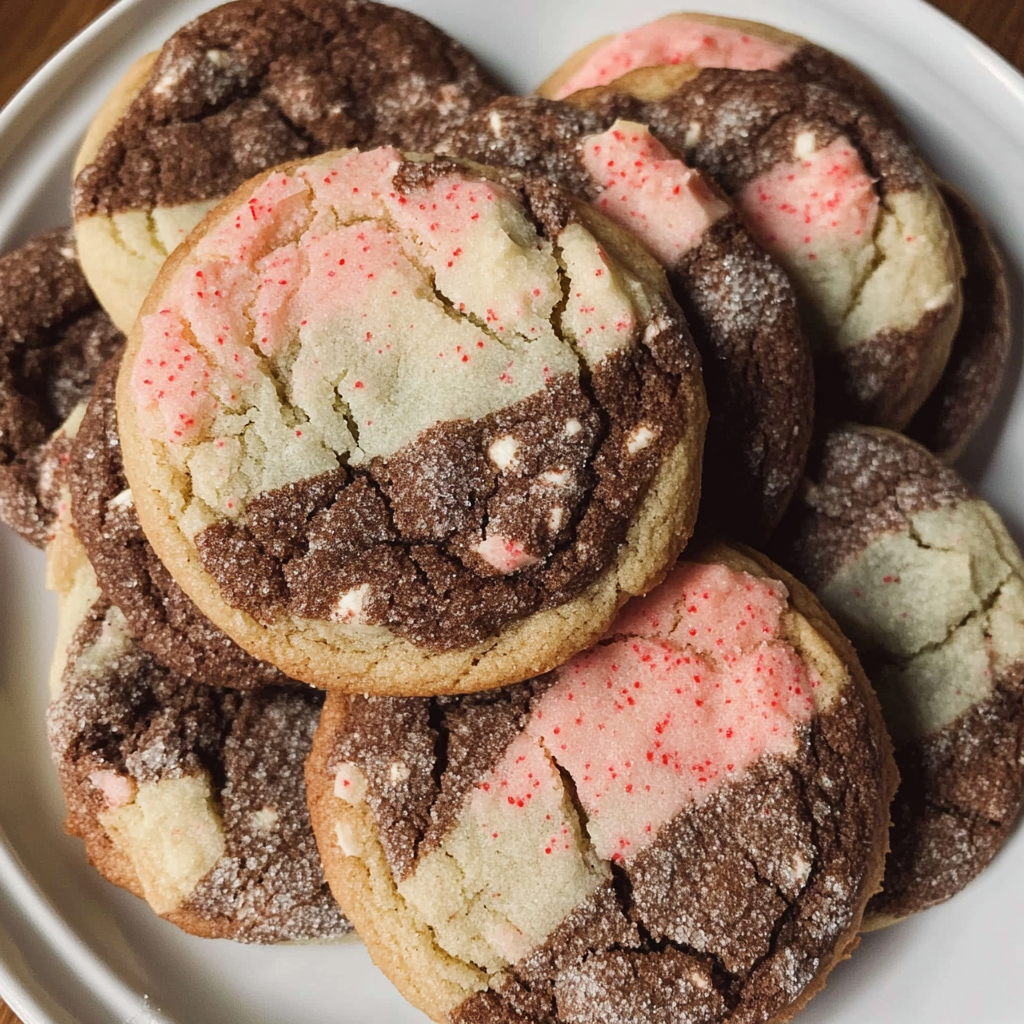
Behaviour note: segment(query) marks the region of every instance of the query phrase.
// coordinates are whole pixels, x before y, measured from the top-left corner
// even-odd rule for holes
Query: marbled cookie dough
[[[953,219],[963,253],[965,266],[963,315],[943,377],[906,429],[907,434],[927,447],[947,464],[955,462],[986,418],[1001,387],[1010,353],[1012,333],[1006,272],[1001,255],[980,214],[962,194],[946,182],[938,185]]]
[[[236,0],[202,15],[173,35],[161,49],[133,66],[99,113],[76,160],[74,194],[75,229],[86,274],[115,323],[127,333],[164,259],[213,206],[247,179],[276,164],[348,146],[367,148],[387,144],[413,151],[430,151],[434,136],[500,92],[471,54],[439,29],[407,11],[363,0]]]
[[[503,97],[470,117],[438,142],[436,150],[549,178],[580,195],[625,228],[634,232],[666,268],[674,294],[685,312],[701,357],[710,413],[706,443],[700,517],[718,530],[751,542],[764,541],[781,517],[800,479],[810,439],[814,408],[813,377],[810,350],[801,330],[795,295],[784,272],[751,237],[730,205],[702,176],[664,148],[644,125],[621,121],[535,97]]]
[[[677,566],[660,587],[627,606],[600,644],[544,677],[483,695],[403,699],[329,695],[306,773],[312,817],[329,882],[378,964],[413,1003],[439,1022],[505,1024],[630,1021],[787,1021],[823,984],[827,974],[855,942],[863,910],[880,879],[895,774],[877,703],[849,646],[809,594],[764,558],[716,544]]]
[[[448,160],[412,159],[387,149],[330,154],[256,178],[223,204],[164,268],[131,336],[119,379],[118,418],[125,468],[142,527],[160,558],[199,608],[246,649],[299,679],[332,689],[413,694],[488,688],[546,671],[598,637],[625,599],[659,582],[688,537],[695,517],[706,410],[697,354],[661,269],[633,238],[551,183],[530,179],[506,186]]]
[[[191,934],[258,943],[335,940],[351,930],[325,884],[306,807],[303,771],[322,704],[315,691],[269,687],[245,694],[196,684],[164,667],[136,643],[120,610],[100,594],[84,553],[66,522],[48,549],[51,581],[61,595],[61,634],[71,642],[56,655],[58,685],[48,715],[50,742],[67,805],[66,830],[84,840],[89,860],[105,878],[145,899],[155,912]]]
[[[763,23],[682,11],[625,32],[596,40],[572,56],[536,90],[549,99],[563,99],[577,91],[607,85],[636,68],[685,64],[706,68],[727,68],[737,70],[769,70],[784,73],[802,82],[822,82],[856,99],[859,103],[890,112],[889,102],[864,73],[835,53],[804,38]]]
[[[993,508],[973,495],[959,477],[922,447],[892,432],[843,426],[829,433],[802,502],[793,502],[790,542],[782,557],[812,588],[851,638],[878,693],[895,746],[901,781],[892,809],[893,827],[883,891],[869,905],[870,924],[878,927],[954,896],[988,864],[1006,839],[1018,815],[1024,793],[1024,569],[1019,552]]]
[[[931,177],[898,124],[821,83],[805,83],[781,72],[699,69],[685,64],[634,70],[607,86],[575,93],[569,101],[597,112],[645,122],[666,144],[683,153],[688,163],[712,175],[733,199],[751,232],[786,269],[797,291],[815,355],[819,406],[829,414],[898,429],[906,425],[940,379],[960,320],[962,260],[950,218]]]
[[[69,451],[66,472],[75,529],[87,553],[103,593],[119,608],[138,643],[162,664],[200,683],[241,689],[292,683],[279,669],[248,654],[203,615],[166,570],[143,535],[123,470],[116,420],[115,387],[121,357],[117,355],[100,369],[90,402]]]
[[[87,397],[99,365],[123,345],[124,338],[99,307],[79,267],[71,230],[55,229],[0,257],[0,518],[36,546],[43,547],[51,535],[60,491],[54,482],[54,469],[67,454],[67,440],[58,428]]]

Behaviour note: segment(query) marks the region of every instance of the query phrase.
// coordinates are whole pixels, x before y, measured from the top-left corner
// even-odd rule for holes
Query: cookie
[[[66,831],[83,839],[89,860],[105,878],[146,900],[155,912],[191,934],[257,943],[334,940],[351,931],[325,884],[306,807],[303,769],[323,703],[316,691],[268,687],[246,694],[196,684],[161,665],[136,643],[120,610],[99,593],[84,553],[70,529],[63,529],[52,545],[51,578],[61,593],[61,632],[72,640],[57,656],[59,684],[48,713],[50,743],[67,805]]]
[[[870,924],[877,927],[925,909],[956,894],[990,862],[1008,836],[1019,813],[1024,792],[1024,563],[995,510],[975,496],[957,475],[919,445],[893,432],[845,425],[829,432],[803,499],[793,502],[790,540],[781,556],[811,587],[853,641],[880,698],[902,779],[892,810],[893,826],[883,890],[869,905]]]
[[[52,530],[58,498],[53,482],[53,468],[66,454],[67,443],[62,436],[50,439],[79,403],[86,399],[98,366],[123,345],[124,339],[98,305],[79,267],[73,237],[69,229],[58,229],[32,239],[23,246],[0,257],[0,518],[32,544],[43,548]]]
[[[811,435],[814,408],[812,356],[801,331],[795,296],[784,272],[752,238],[728,203],[699,175],[666,150],[644,125],[622,122],[535,97],[504,97],[470,117],[438,142],[437,150],[550,178],[591,202],[620,225],[634,231],[666,268],[674,294],[684,311],[701,355],[709,412],[700,516],[719,530],[749,542],[763,542],[780,519],[800,479]]]
[[[414,151],[429,151],[434,136],[500,92],[471,54],[440,30],[409,12],[364,0],[236,0],[202,15],[174,34],[158,53],[143,58],[125,75],[97,117],[77,158],[73,205],[75,226],[85,272],[112,319],[127,333],[164,259],[212,207],[247,179],[279,163],[349,146],[368,148],[388,144]]]
[[[125,468],[140,521],[157,554],[200,609],[244,648],[298,679],[323,687],[406,694],[491,688],[548,670],[597,638],[627,598],[658,583],[686,541],[696,513],[706,409],[697,354],[661,269],[634,239],[564,191],[542,180],[500,186],[481,168],[384,150],[330,154],[256,178],[228,200],[164,267],[131,336],[118,383],[118,420]]]
[[[861,104],[891,113],[889,102],[865,74],[838,54],[798,36],[767,24],[700,13],[686,12],[669,15],[632,30],[598,39],[572,56],[536,90],[540,95],[552,99],[563,99],[577,91],[610,84],[626,73],[642,67],[687,64],[704,68],[727,68],[735,70],[769,70],[784,73],[803,82],[821,82],[847,94]]]
[[[628,605],[599,645],[544,677],[491,693],[453,697],[397,699],[329,694],[306,773],[312,818],[329,882],[377,963],[411,1001],[438,1022],[783,1021],[803,1006],[856,941],[862,912],[881,875],[894,770],[877,703],[849,645],[807,591],[762,557],[716,544],[677,566],[658,590]]]
[[[819,407],[830,415],[899,429],[906,425],[939,380],[960,320],[962,260],[948,214],[929,173],[899,125],[823,84],[802,82],[780,72],[704,69],[682,65],[639,69],[618,79],[613,86],[574,93],[569,102],[612,115],[645,122],[666,144],[684,153],[687,162],[712,175],[733,199],[751,232],[786,269],[798,294],[815,357]]]
[[[1006,271],[998,249],[979,213],[961,193],[947,183],[940,183],[939,187],[954,222],[965,261],[963,318],[953,344],[948,364],[938,384],[906,429],[907,435],[923,444],[949,465],[956,461],[989,413],[1002,383],[1011,348],[1011,325]]]
[[[74,524],[102,590],[124,616],[132,636],[163,665],[198,682],[238,689],[248,689],[292,683],[276,668],[251,656],[203,616],[162,565],[142,532],[124,473],[116,424],[115,388],[120,359],[118,355],[100,369],[89,405],[69,451],[66,471]]]

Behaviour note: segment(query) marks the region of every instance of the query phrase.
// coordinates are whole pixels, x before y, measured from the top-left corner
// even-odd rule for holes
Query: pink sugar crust
[[[792,754],[798,727],[812,718],[818,676],[779,635],[780,618],[788,603],[785,585],[721,566],[681,562],[655,592],[626,606],[603,642],[558,669],[558,680],[540,700],[526,732],[539,751],[546,750],[572,778],[588,819],[588,829],[597,854],[607,860],[629,860],[653,841],[659,829],[687,806],[702,801],[764,756]],[[487,784],[516,792],[519,784],[504,760]]]
[[[841,137],[804,159],[776,165],[769,172],[747,184],[737,196],[737,204],[755,237],[774,255],[800,254],[810,261],[819,258],[814,248],[824,242],[831,244],[857,244],[857,240],[871,235],[879,212],[879,201],[872,178],[868,174],[857,151],[846,138]]]
[[[171,444],[189,442],[208,428],[219,408],[234,406],[238,382],[250,379],[264,359],[278,358],[297,335],[307,334],[342,314],[358,316],[375,297],[395,297],[428,287],[426,273],[378,221],[355,219],[379,217],[381,203],[394,223],[420,240],[419,258],[460,311],[477,314],[495,333],[503,333],[509,320],[520,319],[519,330],[536,335],[562,296],[547,280],[525,272],[504,292],[505,304],[460,294],[459,280],[452,275],[464,253],[460,240],[480,229],[478,209],[508,196],[499,186],[447,177],[405,196],[393,190],[392,177],[402,158],[394,148],[343,155],[329,171],[308,166],[268,177],[236,215],[222,218],[196,245],[191,262],[168,283],[161,310],[142,318],[142,341],[132,374],[132,389],[140,411],[142,428],[148,435]],[[481,331],[479,336],[437,356],[440,371],[472,373],[471,363],[494,343]],[[356,373],[337,388],[356,414],[374,403],[366,382]],[[367,351],[398,364],[387,340],[366,333]],[[495,371],[496,385],[512,383],[519,368],[512,354]],[[415,335],[417,324],[388,324],[389,329]],[[356,223],[335,227],[337,210]]]
[[[602,212],[637,236],[658,260],[670,267],[685,253],[697,245],[707,228],[729,211],[729,206],[716,195],[700,174],[672,155],[643,125],[619,121],[605,133],[588,137],[582,142],[582,162],[593,180],[605,189],[595,203]]]
[[[685,15],[662,19],[620,34],[590,55],[581,68],[560,87],[555,98],[560,99],[580,90],[606,84],[636,68],[670,64],[690,63],[699,67],[744,70],[775,70],[794,54],[795,47],[770,41],[733,28],[705,23]]]

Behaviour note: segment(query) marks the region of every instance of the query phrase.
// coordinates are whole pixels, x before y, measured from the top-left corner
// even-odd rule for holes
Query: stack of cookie
[[[936,184],[887,102],[857,70],[816,45],[764,26],[685,14],[592,45],[529,97],[506,96],[462,46],[414,15],[364,0],[239,0],[200,17],[135,66],[97,116],[75,168],[74,234],[50,234],[0,259],[4,519],[46,551],[61,618],[49,730],[74,832],[99,870],[188,932],[254,942],[334,940],[352,927],[408,999],[439,1022],[783,1021],[809,1000],[860,933],[952,896],[992,858],[1014,823],[1024,780],[1024,563],[997,516],[948,467],[992,404],[1009,345],[1006,287],[998,254],[968,203]],[[767,547],[795,576],[745,544]]]

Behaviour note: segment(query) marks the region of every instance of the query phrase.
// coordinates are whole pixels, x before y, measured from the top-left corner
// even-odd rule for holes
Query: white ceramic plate
[[[63,805],[43,733],[47,669],[56,627],[55,600],[43,587],[43,557],[0,527],[0,993],[28,1024],[227,1024],[401,1022],[427,1019],[406,1006],[355,941],[327,947],[260,948],[188,937],[153,916],[141,902],[105,883],[84,862],[81,844],[62,833]],[[920,0],[692,0],[706,10],[776,23],[844,53],[871,73],[893,98],[937,170],[966,191],[996,228],[1011,265],[1016,338],[1020,338],[1021,274],[1024,258],[1024,79],[980,42]],[[1024,1018],[1024,832],[1019,832],[989,871],[953,901],[915,920],[866,938],[852,960],[840,966],[801,1020],[805,1024],[961,1024],[1019,1024]],[[0,252],[69,219],[68,183],[73,154],[95,109],[128,66],[214,0],[123,0],[45,66],[0,115]],[[488,62],[516,91],[531,89],[575,49],[596,36],[634,25],[687,4],[688,0],[559,0],[404,0],[406,6],[431,18]],[[1018,344],[998,409],[962,467],[1003,515],[1020,542],[1024,534],[1024,400]]]

